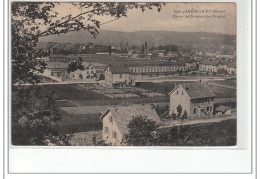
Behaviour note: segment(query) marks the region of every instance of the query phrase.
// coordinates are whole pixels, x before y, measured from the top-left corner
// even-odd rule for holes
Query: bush
[[[187,119],[188,115],[185,109],[184,112],[182,116],[182,120]]]

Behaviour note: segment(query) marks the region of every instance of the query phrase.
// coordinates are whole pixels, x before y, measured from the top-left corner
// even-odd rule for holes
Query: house
[[[104,69],[106,68],[106,65],[94,62],[82,62],[82,64],[84,68],[84,70],[77,70],[73,72],[72,72],[68,75],[73,79],[98,79],[100,75],[104,73]]]
[[[233,108],[225,106],[222,105],[220,106],[215,109],[215,114],[218,115],[231,115],[231,109]]]
[[[167,73],[171,73],[179,71],[186,71],[186,67],[184,65],[176,63],[156,63],[152,64],[148,63],[150,64],[137,65],[133,65],[129,67],[131,73],[134,74],[154,74]]]
[[[155,110],[149,105],[132,105],[130,106],[118,106],[109,108],[100,118],[103,123],[103,127],[102,140],[106,142],[104,143],[115,145],[117,146],[122,145],[127,145],[122,142],[124,135],[128,133],[128,129],[127,126],[134,116],[141,116],[139,115],[146,116],[150,120],[155,121],[159,124],[161,123],[160,119]]]
[[[142,60],[151,60],[151,57],[149,55],[143,54],[134,54],[130,57],[132,58]]]
[[[201,61],[199,65],[199,69],[200,71],[209,72],[215,72],[215,73],[222,69],[225,69],[227,65],[226,64],[225,62],[220,60],[215,60],[211,59],[209,60],[205,60]]]
[[[130,73],[129,67],[126,65],[108,65],[105,69],[104,76],[105,74],[105,84],[112,87],[119,86],[128,86],[130,83],[129,75]]]
[[[67,74],[68,64],[63,62],[45,62],[47,65],[45,70],[44,71],[43,75],[47,77],[52,78],[56,80],[64,80],[62,79],[66,78]]]
[[[169,114],[172,115],[173,113],[177,114],[177,109],[178,105],[181,105],[182,109],[182,114],[186,111],[189,117],[193,118],[198,117],[207,117],[205,116],[211,117],[213,113],[213,109],[214,101],[215,94],[205,85],[200,83],[191,83],[187,84],[180,84],[178,85],[169,93],[170,97],[170,107]]]
[[[182,62],[185,63],[186,68],[192,70],[196,70],[197,68],[198,62],[197,64],[196,60],[192,59],[189,59]]]
[[[227,65],[227,70],[226,71],[230,74],[232,75],[236,74],[236,61],[230,61]]]

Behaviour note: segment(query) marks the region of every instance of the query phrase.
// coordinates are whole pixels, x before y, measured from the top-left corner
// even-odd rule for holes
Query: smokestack
[[[145,49],[144,52],[145,50],[145,55],[147,55],[147,42],[145,42]]]

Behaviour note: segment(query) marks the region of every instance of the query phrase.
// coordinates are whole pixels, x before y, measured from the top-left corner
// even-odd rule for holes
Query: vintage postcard
[[[12,1],[11,6],[11,106],[11,146],[20,146],[137,146],[236,146],[237,142],[237,3],[222,3],[132,2],[38,2]]]

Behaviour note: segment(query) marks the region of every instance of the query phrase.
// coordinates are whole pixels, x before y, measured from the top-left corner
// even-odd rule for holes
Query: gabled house
[[[218,60],[214,60],[210,59],[212,60],[205,60],[201,61],[199,65],[199,69],[200,71],[211,72],[218,72],[218,70],[225,69],[227,65],[226,64],[224,61]]]
[[[63,62],[45,62],[47,65],[45,70],[44,71],[43,75],[47,77],[52,78],[63,80],[67,76],[67,72],[68,64]]]
[[[170,96],[170,106],[169,115],[172,115],[173,113],[177,114],[177,108],[179,104],[182,108],[182,114],[186,111],[189,117],[193,118],[198,117],[207,117],[205,116],[211,117],[213,113],[214,100],[215,94],[206,85],[199,83],[192,83],[188,84],[180,84],[175,87],[169,94]]]
[[[129,79],[130,73],[130,71],[128,66],[124,65],[108,65],[105,69],[104,76],[105,74],[105,84],[112,87],[121,86],[128,86],[130,82],[130,77]]]
[[[155,110],[149,105],[132,105],[130,106],[118,106],[109,108],[100,118],[103,123],[103,127],[102,140],[106,142],[105,143],[118,146],[121,145],[127,145],[122,142],[124,135],[128,133],[128,129],[127,126],[132,119],[136,116],[147,116],[147,119],[154,121],[159,125],[161,121]]]

